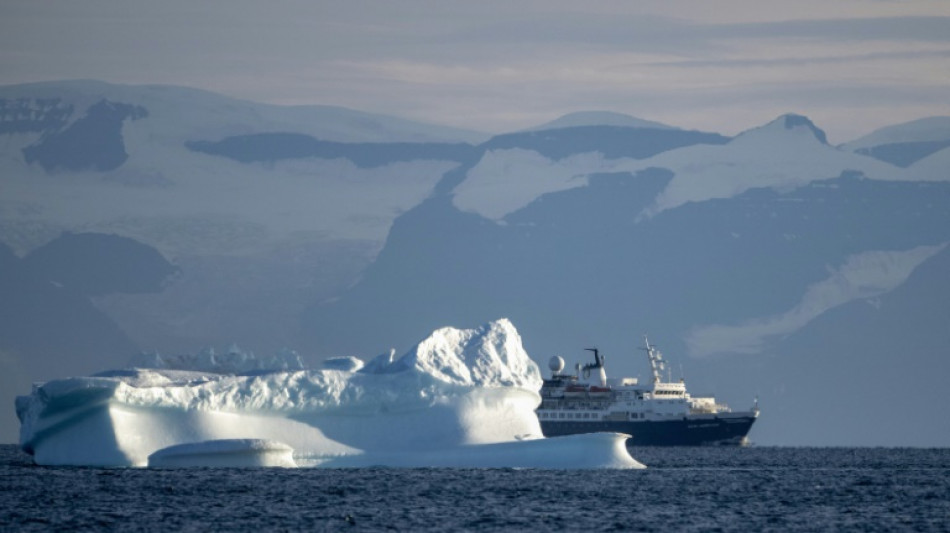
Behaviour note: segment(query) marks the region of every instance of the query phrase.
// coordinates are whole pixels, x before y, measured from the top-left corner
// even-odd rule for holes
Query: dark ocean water
[[[808,448],[699,448],[633,449],[633,455],[650,468],[637,471],[576,471],[493,469],[196,469],[170,470],[37,467],[14,446],[0,446],[0,530],[130,530],[485,531],[498,530],[513,531],[950,531],[950,449]]]

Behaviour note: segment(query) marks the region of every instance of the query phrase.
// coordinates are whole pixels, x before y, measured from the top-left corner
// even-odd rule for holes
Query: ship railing
[[[688,411],[692,414],[706,414],[727,413],[732,412],[731,408],[726,404],[717,403],[711,405],[707,404],[691,405]]]
[[[554,399],[555,400],[543,401],[541,408],[557,410],[572,411],[582,410],[600,411],[605,410],[611,405],[607,402],[599,402],[595,401],[587,402],[577,402]]]

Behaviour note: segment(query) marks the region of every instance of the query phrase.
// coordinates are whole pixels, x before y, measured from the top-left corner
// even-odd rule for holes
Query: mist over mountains
[[[441,326],[473,327],[503,316],[513,320],[530,355],[541,364],[555,354],[580,363],[584,348],[597,345],[606,355],[609,374],[647,376],[645,358],[636,348],[649,333],[694,393],[713,392],[735,407],[746,407],[757,395],[764,414],[750,436],[759,444],[949,445],[950,427],[932,422],[942,419],[940,378],[950,374],[950,117],[933,117],[883,129],[840,146],[830,146],[818,124],[791,113],[731,138],[603,112],[574,114],[530,130],[492,136],[330,107],[278,107],[245,102],[187,88],[66,82],[0,87],[0,354],[6,410],[0,417],[0,441],[16,440],[12,396],[28,392],[30,382],[121,366],[140,350],[179,353],[232,344],[267,354],[291,347],[314,363],[326,357],[401,351]]]

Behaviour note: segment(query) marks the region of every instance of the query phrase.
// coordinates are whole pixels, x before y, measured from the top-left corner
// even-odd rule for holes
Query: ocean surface
[[[599,471],[495,469],[193,469],[171,470],[38,467],[14,445],[0,446],[0,530],[140,530],[477,531],[901,531],[950,531],[950,449],[820,448],[633,448],[632,455],[650,468],[636,471]]]

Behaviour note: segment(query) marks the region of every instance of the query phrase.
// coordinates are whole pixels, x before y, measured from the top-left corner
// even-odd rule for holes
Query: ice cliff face
[[[539,453],[535,443],[530,454],[520,455],[518,442],[543,438],[534,411],[539,402],[540,372],[523,348],[519,334],[509,320],[501,319],[475,329],[441,328],[394,362],[388,353],[366,364],[352,357],[334,359],[327,369],[262,371],[245,355],[140,359],[136,363],[158,367],[110,371],[95,376],[55,380],[35,387],[32,395],[17,397],[17,413],[21,421],[21,446],[41,464],[144,466],[152,453],[173,446],[226,439],[266,439],[289,444],[302,464],[350,466],[362,464],[426,465],[423,454],[436,453],[441,465],[544,466],[569,466],[577,443],[559,449],[570,456],[554,454],[548,464],[534,456],[528,463],[521,460]],[[630,466],[636,464],[623,452],[623,436],[601,438],[592,441],[606,448],[603,461],[585,466]],[[510,443],[495,455],[480,445]]]

